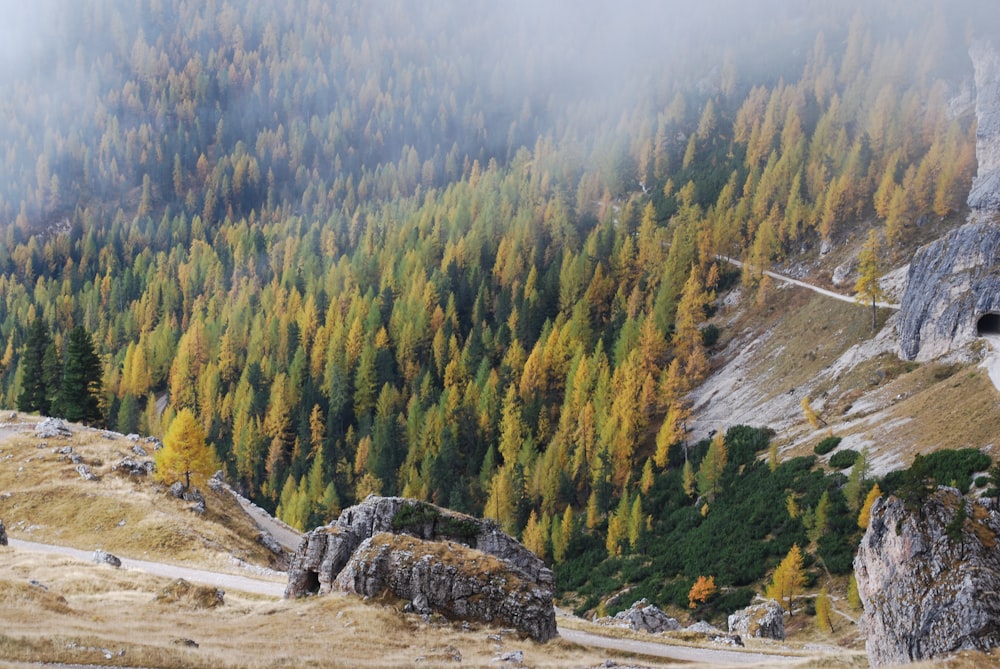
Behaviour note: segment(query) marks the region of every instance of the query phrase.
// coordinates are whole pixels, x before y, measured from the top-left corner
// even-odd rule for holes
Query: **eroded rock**
[[[112,471],[119,472],[126,475],[133,476],[144,476],[151,475],[155,470],[155,463],[150,460],[140,460],[130,457],[125,457],[117,463],[111,466]]]
[[[772,599],[763,603],[749,606],[728,616],[728,627],[730,634],[737,634],[743,637],[776,639],[777,640],[785,640],[784,610],[776,600]]]
[[[406,535],[379,533],[362,542],[333,583],[336,589],[368,597],[377,596],[387,591],[400,598],[411,601],[424,600],[428,608],[449,618],[512,626],[522,633],[538,641],[546,641],[557,635],[551,590],[541,588],[512,571],[507,564],[495,557],[454,542],[429,541]]]
[[[517,541],[504,533],[496,523],[446,510],[427,503],[403,498],[371,496],[361,504],[345,509],[334,523],[315,529],[304,535],[290,567],[285,597],[298,597],[311,594],[325,594],[351,581],[339,576],[365,541],[377,535],[397,535],[419,539],[432,545],[454,547],[438,549],[442,551],[469,551],[470,558],[481,555],[480,562],[488,557],[497,559],[506,571],[508,578],[529,584],[547,604],[554,631],[554,613],[551,602],[554,585],[552,573],[541,560]],[[432,593],[423,592],[431,609],[450,616],[465,618],[460,612],[463,605],[438,604]],[[540,639],[547,639],[545,625],[532,622],[529,628],[520,631]],[[416,591],[404,598],[412,602],[420,592]],[[499,614],[492,614],[490,620],[500,620]],[[388,546],[387,540],[381,540],[379,546]],[[470,616],[479,612],[472,606]],[[358,592],[367,588],[353,587]],[[430,549],[422,549],[427,556]],[[405,560],[401,557],[391,560]]]
[[[1000,553],[996,548],[1000,532],[1000,515],[991,501],[966,500],[955,489],[941,488],[930,496],[919,509],[909,510],[896,497],[880,498],[872,505],[871,518],[854,563],[858,589],[864,608],[860,624],[865,635],[868,660],[873,667],[929,659],[962,650],[986,650],[1000,646]],[[948,528],[956,516],[960,503],[965,503],[967,518],[959,527]]]

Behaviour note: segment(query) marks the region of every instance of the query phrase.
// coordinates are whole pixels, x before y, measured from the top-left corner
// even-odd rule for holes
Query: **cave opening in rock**
[[[977,323],[977,332],[978,336],[995,335],[1000,334],[1000,313],[986,313],[981,316]]]
[[[320,581],[318,572],[312,570],[308,570],[305,576],[304,592],[308,594],[317,594],[320,589]]]

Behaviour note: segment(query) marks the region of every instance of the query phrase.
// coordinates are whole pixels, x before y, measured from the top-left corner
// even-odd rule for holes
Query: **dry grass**
[[[8,662],[47,662],[156,667],[358,667],[459,666],[451,659],[457,650],[462,656],[461,666],[496,666],[499,653],[522,649],[527,667],[595,667],[611,654],[583,649],[561,640],[540,644],[489,628],[475,627],[465,630],[460,625],[441,620],[426,622],[417,616],[400,614],[397,603],[366,603],[357,598],[337,595],[290,601],[228,593],[222,607],[201,609],[183,601],[173,604],[155,601],[157,594],[170,585],[170,580],[87,564],[67,558],[1,548],[0,559],[0,656]],[[45,585],[47,590],[27,584],[30,579]]]
[[[35,418],[21,415],[17,421],[18,431],[6,430],[0,436],[0,516],[14,537],[90,550],[98,548],[127,557],[220,568],[230,564],[230,555],[259,566],[269,566],[272,555],[255,541],[257,527],[231,496],[214,492],[202,485],[208,511],[202,516],[188,510],[191,504],[174,498],[147,477],[131,477],[111,470],[113,465],[131,454],[131,443],[121,437],[108,439],[100,431],[74,426],[73,437],[42,440],[33,435]],[[100,479],[96,481],[83,480],[69,456],[56,452],[68,445]]]

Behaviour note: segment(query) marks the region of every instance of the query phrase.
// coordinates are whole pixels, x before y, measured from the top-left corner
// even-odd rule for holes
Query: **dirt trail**
[[[285,584],[282,580],[267,580],[186,567],[177,565],[125,558],[121,558],[123,569],[142,571],[150,574],[171,578],[182,578],[188,581],[221,588],[225,590],[231,590],[276,597],[283,596]],[[50,554],[64,555],[88,562],[92,561],[93,552],[67,547],[26,541],[9,537],[9,546],[21,550]]]
[[[808,289],[828,297],[852,304],[858,304],[857,300],[852,296],[845,295],[812,284],[770,271],[764,271],[764,274],[774,279],[790,284]],[[898,311],[901,308],[899,304],[884,302],[876,302],[876,306],[880,308],[884,308]],[[741,268],[745,266],[744,262],[725,256],[718,255],[716,258],[723,260]]]
[[[560,637],[570,642],[589,647],[608,649],[631,655],[664,658],[713,666],[771,666],[802,661],[802,658],[751,652],[669,645],[652,641],[643,641],[605,637],[591,633],[559,627]],[[121,558],[124,569],[141,571],[168,578],[183,578],[188,581],[230,590],[258,594],[278,598],[283,596],[285,582],[221,573],[169,564]],[[67,556],[88,562],[92,561],[92,552],[66,547],[26,541],[10,537],[10,547],[19,550]]]
[[[983,361],[983,365],[986,369],[995,387],[1000,391],[1000,334],[987,334],[982,338],[986,339],[991,351]]]

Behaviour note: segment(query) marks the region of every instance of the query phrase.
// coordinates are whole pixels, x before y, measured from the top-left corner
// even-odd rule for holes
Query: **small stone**
[[[145,448],[143,448],[140,444],[136,443],[132,446],[132,450],[134,454],[140,457],[147,457],[148,453]]]
[[[4,546],[8,545],[8,539],[5,524],[0,519],[0,545]]]
[[[78,464],[75,469],[80,476],[85,480],[90,481],[94,481],[99,480],[99,477],[93,473],[88,465],[84,464]]]
[[[193,648],[198,648],[199,644],[195,641],[191,639],[185,638],[178,638],[173,641],[174,644]]]
[[[182,499],[185,491],[183,483],[178,481],[172,484],[169,489],[169,494],[175,498]]]
[[[523,661],[523,657],[524,655],[522,650],[515,650],[502,654],[498,659],[503,662],[511,662],[517,664],[521,664]]]

